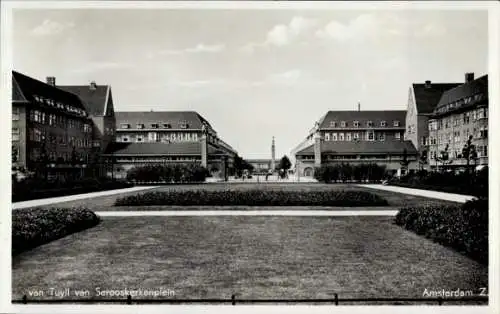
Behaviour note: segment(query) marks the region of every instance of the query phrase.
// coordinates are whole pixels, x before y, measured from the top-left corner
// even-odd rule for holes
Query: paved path
[[[475,198],[474,196],[466,195],[454,194],[450,193],[427,190],[408,188],[403,187],[393,186],[374,184],[358,184],[358,186],[362,187],[375,189],[411,195],[421,196],[431,198],[449,201],[461,203],[465,203],[466,201],[471,200]]]
[[[94,213],[102,217],[130,217],[161,216],[395,216],[398,211],[396,210],[344,210],[340,211],[330,210],[187,210],[179,210],[171,211],[165,210],[167,211],[100,211]]]
[[[20,202],[12,203],[12,209],[20,209],[30,207],[40,206],[53,204],[71,201],[90,198],[112,195],[124,193],[144,190],[156,188],[158,186],[140,186],[128,188],[104,191],[82,194],[71,195],[59,197],[40,199]]]

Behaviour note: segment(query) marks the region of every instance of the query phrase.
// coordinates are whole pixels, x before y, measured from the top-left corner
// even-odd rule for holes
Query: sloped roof
[[[197,142],[188,142],[160,143],[156,142],[152,143],[134,143],[112,142],[107,148],[105,154],[124,155],[139,155],[143,156],[154,155],[169,155],[167,156],[176,155],[201,155],[201,145]]]
[[[347,127],[353,127],[353,121],[359,121],[360,125],[360,128],[365,128],[367,121],[371,121],[374,123],[374,127],[380,127],[380,121],[386,121],[387,128],[393,128],[393,121],[399,121],[399,127],[404,128],[405,124],[406,110],[386,110],[384,111],[329,111],[320,123],[320,129],[330,128],[330,122],[334,121],[337,122],[338,127],[340,127],[340,122],[344,120],[347,124]]]
[[[108,93],[109,85],[96,85],[96,89],[91,89],[90,85],[72,86],[63,86],[57,85],[57,87],[64,90],[74,94],[78,96],[83,102],[86,108],[89,113],[95,116],[103,116],[105,112],[106,104]]]
[[[462,83],[434,83],[430,82],[432,83],[427,87],[425,83],[423,84],[416,83],[412,84],[413,89],[415,97],[415,101],[418,114],[428,114],[432,113],[434,109],[437,105],[440,99],[444,92],[457,86]]]
[[[321,153],[342,154],[353,154],[357,153],[370,154],[397,153],[401,155],[406,148],[408,154],[414,154],[418,153],[411,141],[361,141],[357,142],[351,141],[326,141],[321,143]],[[296,155],[314,155],[314,145],[311,145],[296,153]]]
[[[469,82],[462,84],[444,92],[441,97],[438,104],[435,109],[436,112],[440,108],[449,104],[480,93],[484,94],[484,98],[479,100],[479,101],[487,103],[488,99],[488,74]],[[473,99],[468,105],[473,105],[477,103],[477,100]]]
[[[200,115],[194,111],[135,111],[123,112],[117,111],[115,114],[117,127],[121,123],[126,123],[130,124],[133,130],[137,124],[144,124],[148,125],[154,123],[158,123],[160,124],[167,123],[171,124],[171,129],[181,129],[180,124],[184,121],[188,123],[187,129],[201,130],[203,122],[209,123]]]
[[[54,101],[77,107],[81,109],[86,109],[79,97],[74,94],[45,83],[15,71],[12,71],[13,93],[12,93],[13,101],[28,101],[33,102],[35,95],[54,100]]]

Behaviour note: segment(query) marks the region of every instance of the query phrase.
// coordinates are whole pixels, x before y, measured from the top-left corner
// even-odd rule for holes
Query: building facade
[[[37,80],[13,70],[12,75],[12,167],[14,171],[21,170],[43,175],[48,179],[55,177],[64,178],[88,175],[88,169],[94,169],[95,165],[91,163],[95,157],[95,153],[92,148],[94,125],[84,105],[78,96],[55,87],[51,77],[48,84]]]
[[[428,122],[435,108],[444,92],[461,84],[459,83],[433,83],[429,80],[424,83],[415,83],[410,86],[408,94],[407,107],[407,112],[405,122],[405,140],[410,140],[419,153],[419,158],[420,168],[428,168],[428,162],[426,162],[430,144]]]
[[[472,137],[472,144],[476,147],[477,159],[469,161],[471,165],[483,166],[488,164],[488,76],[486,75],[474,80],[474,73],[467,73],[465,77],[465,82],[455,87],[444,92],[439,101],[430,118],[428,126],[430,140],[429,151],[429,164],[431,169],[437,169],[440,167],[464,168],[467,162],[463,155],[463,149],[470,137]],[[444,161],[439,158],[443,156],[443,153],[448,156],[448,160]]]
[[[292,152],[296,159],[295,170],[298,176],[310,177],[314,175],[314,169],[324,164],[349,163],[353,164],[368,163],[375,163],[386,166],[391,173],[399,175],[406,170],[416,170],[417,164],[417,151],[412,142],[404,139],[406,111],[330,111],[317,122],[304,141],[297,146]],[[404,159],[409,162],[407,169],[400,164]]]
[[[116,141],[106,150],[105,155],[108,159],[111,158],[114,165],[114,176],[121,177],[125,176],[128,170],[139,165],[143,165],[163,163],[173,164],[178,163],[197,163],[207,168],[213,176],[224,178],[232,172],[234,160],[237,153],[231,146],[219,138],[216,132],[205,118],[193,111],[165,111],[159,112],[151,111],[149,112],[116,112]]]
[[[257,174],[262,174],[269,173],[269,171],[274,168],[272,168],[272,159],[246,159],[246,160],[249,164],[253,166],[253,172]]]
[[[107,85],[99,85],[93,80],[89,85],[57,85],[57,87],[78,96],[82,101],[93,123],[93,139],[92,148],[95,152],[94,156],[97,159],[93,162],[101,164],[99,176],[110,174],[112,168],[109,162],[103,156],[108,146],[115,141],[116,120],[111,86]],[[55,78],[53,78],[55,86]]]

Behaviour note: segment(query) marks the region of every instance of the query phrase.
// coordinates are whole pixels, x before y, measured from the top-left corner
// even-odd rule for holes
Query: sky
[[[56,76],[56,84],[65,85],[96,83],[111,85],[116,111],[140,111],[195,110],[207,119],[223,140],[235,148],[243,158],[270,158],[272,137],[276,137],[276,154],[278,158],[287,154],[306,137],[315,122],[329,110],[356,110],[359,101],[363,110],[406,110],[409,86],[413,83],[431,82],[463,82],[465,72],[475,72],[477,77],[487,73],[488,59],[487,11],[420,11],[288,10],[118,9],[17,9],[13,16],[13,69],[43,81],[48,76]]]

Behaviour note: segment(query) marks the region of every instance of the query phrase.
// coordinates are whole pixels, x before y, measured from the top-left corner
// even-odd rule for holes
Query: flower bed
[[[15,255],[38,246],[97,225],[101,219],[93,212],[85,208],[54,208],[29,208],[12,211],[12,254]]]
[[[431,239],[436,242],[451,247],[464,254],[484,264],[488,263],[488,199],[480,199],[467,202],[461,206],[438,206],[408,207],[400,210],[395,219],[395,223],[400,226]]]
[[[258,190],[238,191],[234,190],[216,191],[198,190],[200,191],[183,191],[149,192],[120,198],[115,202],[115,206],[138,206],[161,205],[199,205],[220,206],[235,205],[258,206],[388,206],[387,201],[376,194],[363,191],[286,191]]]

